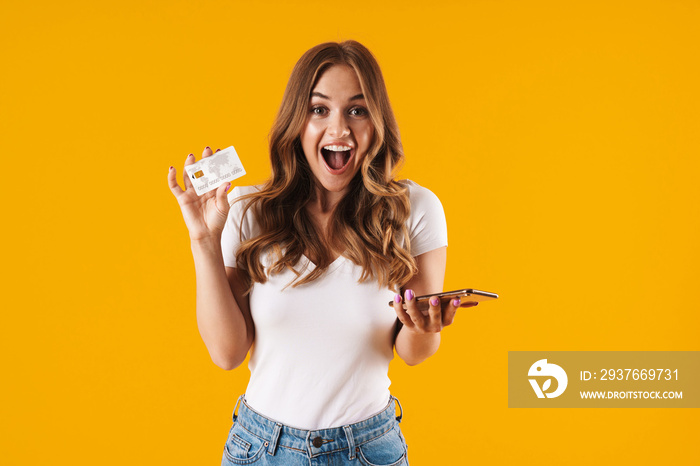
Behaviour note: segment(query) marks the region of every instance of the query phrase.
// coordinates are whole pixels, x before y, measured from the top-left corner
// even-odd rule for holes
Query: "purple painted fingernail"
[[[405,295],[407,301],[411,301],[413,299],[414,295],[413,291],[409,289],[410,290],[406,290]]]
[[[461,300],[458,298],[457,298],[453,300],[453,306],[456,307],[460,306]]]
[[[401,303],[401,298],[400,294],[395,294],[394,301],[394,302],[398,304],[399,303]]]
[[[434,306],[438,306],[439,302],[439,299],[437,297],[433,297],[430,302],[431,305]]]

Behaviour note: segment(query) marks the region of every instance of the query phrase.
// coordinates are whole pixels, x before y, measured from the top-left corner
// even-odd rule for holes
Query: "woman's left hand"
[[[403,299],[399,294],[395,294],[394,307],[399,320],[407,330],[420,334],[437,333],[441,332],[443,328],[453,323],[457,310],[461,307],[472,307],[479,304],[476,302],[468,302],[462,303],[459,298],[454,299],[444,302],[435,297],[431,298],[427,315],[420,310],[416,302],[415,296],[412,290],[409,289],[405,291]],[[406,309],[402,305],[405,301]]]

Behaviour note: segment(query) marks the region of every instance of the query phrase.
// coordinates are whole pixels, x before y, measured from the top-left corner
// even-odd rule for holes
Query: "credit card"
[[[223,184],[238,178],[246,174],[241,162],[233,146],[230,146],[208,157],[202,159],[190,165],[184,167],[187,174],[195,189],[196,194],[200,196],[208,192],[217,188]]]

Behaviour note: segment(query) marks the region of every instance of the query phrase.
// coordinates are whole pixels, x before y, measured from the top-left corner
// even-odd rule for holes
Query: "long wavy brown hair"
[[[248,200],[243,210],[252,209],[260,231],[260,235],[242,242],[237,255],[237,265],[248,281],[248,293],[255,282],[266,283],[268,276],[261,259],[265,253],[273,253],[268,273],[273,275],[289,268],[297,277],[289,284],[296,286],[308,283],[320,277],[333,261],[331,246],[322,240],[326,236],[344,251],[343,255],[362,268],[361,282],[375,280],[382,286],[396,288],[403,286],[417,271],[415,260],[410,253],[410,243],[406,225],[410,210],[407,188],[393,179],[404,160],[399,132],[379,65],[369,50],[358,42],[350,40],[338,43],[330,42],[318,45],[305,52],[293,69],[269,138],[269,145],[272,174],[259,191],[240,197],[240,201]],[[320,233],[305,208],[314,194],[315,180],[303,151],[300,137],[308,116],[311,93],[321,75],[333,65],[349,65],[356,72],[374,129],[374,138],[358,172],[351,182],[350,188],[330,215],[328,236]],[[314,259],[316,267],[304,277],[295,267],[303,255]]]

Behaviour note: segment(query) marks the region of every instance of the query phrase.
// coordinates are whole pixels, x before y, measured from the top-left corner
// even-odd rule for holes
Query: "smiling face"
[[[360,168],[374,137],[374,130],[360,84],[354,69],[346,65],[333,65],[324,72],[313,89],[309,102],[306,120],[301,136],[302,148],[316,181],[318,196],[333,205],[347,192],[351,181]]]

